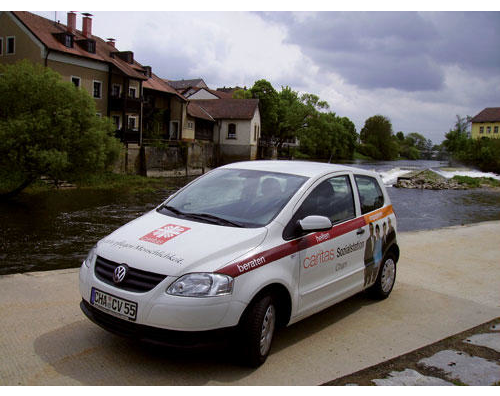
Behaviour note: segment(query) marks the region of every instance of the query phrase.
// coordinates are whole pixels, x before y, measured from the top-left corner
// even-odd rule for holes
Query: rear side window
[[[359,194],[360,201],[361,205],[361,210],[362,214],[364,214],[380,208],[384,205],[384,197],[381,189],[376,179],[368,176],[355,175],[355,179]]]

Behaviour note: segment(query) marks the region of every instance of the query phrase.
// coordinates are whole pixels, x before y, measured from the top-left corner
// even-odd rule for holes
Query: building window
[[[229,125],[228,123],[228,128],[227,139],[236,139],[236,124],[232,123],[230,123]]]
[[[479,129],[479,133],[482,134],[484,133],[484,128],[482,125]]]
[[[128,129],[133,130],[137,130],[137,117],[133,116],[129,116],[128,119]]]
[[[87,51],[91,53],[96,53],[96,45],[95,41],[91,40],[88,40],[87,43]]]
[[[111,96],[115,97],[119,97],[121,92],[121,85],[117,84],[113,84],[112,87]]]
[[[75,86],[75,87],[79,88],[80,87],[81,79],[80,77],[75,76],[71,76],[71,81]]]
[[[134,87],[129,87],[129,97],[132,98],[136,98],[136,88]]]
[[[93,97],[98,99],[102,98],[102,83],[99,81],[94,80],[93,83]]]
[[[189,129],[193,130],[194,128],[194,122],[192,121],[187,121],[187,129]]]
[[[491,132],[491,128],[489,125],[486,130],[487,134],[490,134]]]
[[[64,37],[64,43],[66,47],[72,48],[73,46],[73,37],[71,35],[67,34]]]
[[[6,49],[6,53],[7,55],[11,54],[15,54],[15,37],[13,36],[9,37],[7,37]]]
[[[0,56],[4,55],[3,54],[3,37],[0,37]]]
[[[102,114],[98,112],[96,114],[97,117],[101,118],[102,116]]]
[[[496,126],[494,128],[494,133],[498,133],[499,128],[500,127]]]

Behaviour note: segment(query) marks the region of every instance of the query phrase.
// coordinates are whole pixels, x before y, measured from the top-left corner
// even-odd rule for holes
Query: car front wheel
[[[277,314],[275,304],[271,295],[265,295],[254,302],[249,308],[245,315],[242,325],[242,332],[244,336],[243,347],[243,352],[244,364],[253,367],[257,367],[264,363],[268,356],[270,351],[276,325],[276,320]]]

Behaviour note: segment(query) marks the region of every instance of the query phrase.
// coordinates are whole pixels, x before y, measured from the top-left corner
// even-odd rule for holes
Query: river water
[[[0,203],[0,275],[20,272],[50,270],[80,266],[88,250],[100,239],[122,225],[159,205],[163,200],[187,182],[187,177],[165,181],[165,188],[152,193],[125,193],[114,191],[90,190],[69,190],[46,192],[34,195],[24,195],[13,201]],[[393,161],[391,162],[367,162],[350,164],[353,166],[377,171],[382,177],[390,195],[398,221],[398,231],[423,230],[500,219],[500,191],[480,190],[445,190],[439,191],[399,189],[390,187],[396,180],[398,176],[409,170],[431,168],[450,178],[454,173],[439,170],[448,164],[435,161]],[[469,170],[460,174],[480,175]],[[494,177],[500,179],[499,175],[485,175]]]

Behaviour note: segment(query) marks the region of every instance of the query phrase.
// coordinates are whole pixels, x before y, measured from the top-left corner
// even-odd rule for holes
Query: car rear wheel
[[[374,298],[379,299],[383,299],[387,298],[390,294],[393,288],[395,282],[396,276],[396,261],[394,256],[392,253],[388,253],[384,258],[376,280],[374,284],[368,290],[369,294]]]
[[[274,301],[271,295],[264,295],[254,302],[249,308],[245,315],[242,325],[242,334],[244,335],[243,346],[243,364],[253,367],[257,367],[264,363],[269,354],[276,326],[277,313]]]

